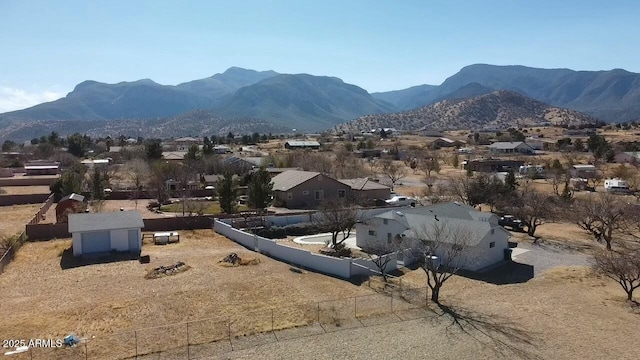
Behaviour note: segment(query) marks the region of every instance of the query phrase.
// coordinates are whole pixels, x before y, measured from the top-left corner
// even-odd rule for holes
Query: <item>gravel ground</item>
[[[543,244],[536,245],[527,243],[519,243],[518,248],[529,250],[518,255],[513,259],[517,262],[534,266],[534,274],[538,275],[550,269],[558,267],[575,266],[589,266],[589,256],[583,253],[572,251],[567,251],[551,245]]]

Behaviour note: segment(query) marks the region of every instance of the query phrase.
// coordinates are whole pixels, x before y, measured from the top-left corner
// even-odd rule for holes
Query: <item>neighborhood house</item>
[[[524,142],[496,142],[488,146],[491,152],[491,153],[498,154],[532,154],[536,151],[529,145]]]
[[[436,226],[441,226],[447,229],[461,229],[470,235],[464,242],[463,246],[467,247],[462,258],[461,269],[471,271],[480,271],[503,261],[506,256],[510,234],[498,224],[499,217],[495,214],[478,211],[471,207],[457,203],[446,203],[430,206],[411,208],[404,208],[400,211],[392,210],[382,213],[356,225],[356,245],[363,249],[374,249],[383,246],[389,247],[393,244],[402,243],[406,249],[418,248],[418,239],[423,239],[427,241],[434,241],[432,229]],[[459,239],[454,239],[443,235],[439,240],[442,244],[435,251],[435,256],[443,257],[447,247],[461,245]]]
[[[319,149],[320,147],[320,143],[316,141],[307,141],[295,140],[292,140],[285,142],[284,147],[287,149]]]
[[[81,256],[111,252],[113,251],[124,252],[139,253],[142,245],[141,240],[141,229],[145,226],[141,214],[137,211],[122,211],[120,212],[113,212],[85,214],[69,214],[68,221],[68,231],[72,234],[73,252],[73,256]]]
[[[36,175],[57,175],[59,172],[60,162],[55,162],[44,160],[37,160],[35,161],[27,162],[24,166],[25,171],[27,176]]]

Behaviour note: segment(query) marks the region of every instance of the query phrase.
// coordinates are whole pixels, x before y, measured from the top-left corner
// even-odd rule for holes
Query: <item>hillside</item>
[[[365,90],[354,85],[348,84],[337,78],[331,77],[315,76],[304,74],[279,75],[240,89],[227,101],[214,110],[224,117],[239,117],[260,118],[288,128],[294,128],[305,131],[314,131],[323,130],[345,121],[367,114],[381,113],[397,111],[392,105],[375,99]]]
[[[468,99],[448,100],[441,101],[431,105],[408,111],[398,113],[364,116],[350,122],[337,126],[331,130],[338,131],[353,132],[368,131],[373,128],[384,127],[391,127],[401,130],[416,130],[423,127],[445,130],[464,129],[480,129],[486,127],[499,127],[506,128],[518,125],[532,125],[549,122],[558,125],[576,125],[595,122],[596,118],[571,110],[555,107],[510,91],[496,91]]]
[[[520,66],[501,66],[481,64],[476,64],[465,67],[436,87],[428,86],[429,91],[416,100],[414,95],[400,91],[374,94],[380,99],[392,95],[405,94],[406,96],[394,97],[392,103],[398,107],[407,110],[414,106],[424,106],[447,97],[461,88],[473,83],[492,89],[516,91],[534,99],[556,106],[577,110],[609,122],[621,122],[640,118],[640,74],[618,69],[607,71],[575,71],[567,69],[543,69]]]
[[[12,139],[16,141],[24,141],[55,131],[64,136],[79,132],[94,137],[100,137],[109,136],[116,137],[122,134],[135,137],[140,136],[147,138],[161,138],[187,136],[198,136],[225,135],[231,132],[238,134],[249,134],[254,132],[265,133],[281,133],[290,131],[290,129],[259,119],[242,118],[224,119],[209,111],[201,110],[191,110],[191,111],[172,117],[149,119],[120,119],[107,121],[103,120],[94,121],[76,120],[33,121],[29,122],[13,122],[0,128],[0,139]]]
[[[276,71],[257,71],[235,67],[231,67],[223,73],[216,74],[208,78],[196,80],[179,84],[176,86],[177,88],[211,98],[215,101],[227,95],[231,95],[240,88],[251,85],[266,79],[279,75]]]

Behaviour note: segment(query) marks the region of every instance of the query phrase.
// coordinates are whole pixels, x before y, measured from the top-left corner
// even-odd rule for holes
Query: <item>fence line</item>
[[[263,344],[316,335],[337,331],[405,321],[424,317],[429,314],[426,287],[401,287],[381,281],[379,285],[376,281],[364,283],[377,291],[371,294],[314,302],[291,304],[286,306],[272,307],[246,312],[241,315],[209,318],[157,326],[94,337],[88,340],[83,340],[77,347],[53,348],[30,348],[28,355],[30,359],[133,359],[155,357],[185,359],[197,359],[219,355]]]
[[[45,201],[38,211],[34,216],[28,223],[29,224],[39,224],[40,222],[41,221],[45,219],[45,215],[52,205],[54,200],[54,195],[53,193],[49,195],[49,196]]]

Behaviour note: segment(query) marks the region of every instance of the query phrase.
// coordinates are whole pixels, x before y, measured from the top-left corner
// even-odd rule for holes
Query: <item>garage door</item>
[[[110,252],[111,250],[110,231],[105,231],[103,232],[99,232],[83,233],[81,237],[82,245],[82,252],[85,254],[103,252]]]

